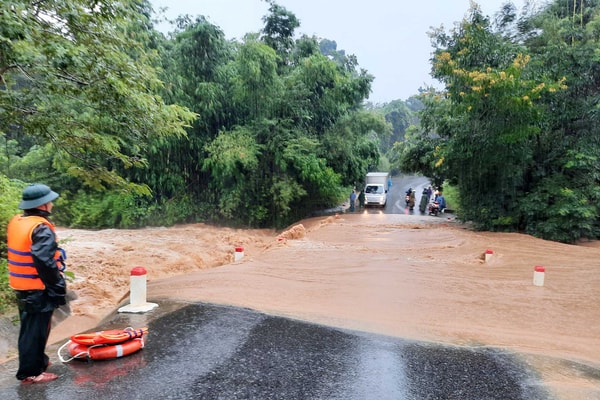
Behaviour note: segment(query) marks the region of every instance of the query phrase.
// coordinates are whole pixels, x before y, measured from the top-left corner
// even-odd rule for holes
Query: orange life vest
[[[45,285],[39,277],[33,258],[31,251],[33,230],[40,224],[45,224],[55,233],[54,225],[46,219],[40,216],[30,216],[16,215],[9,223],[7,229],[8,264],[9,280],[10,287],[16,290],[41,290],[45,289]],[[57,249],[55,259],[58,261],[61,254]]]

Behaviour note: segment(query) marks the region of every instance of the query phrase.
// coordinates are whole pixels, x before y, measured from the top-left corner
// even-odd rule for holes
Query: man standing
[[[358,196],[359,206],[361,210],[365,207],[365,196],[364,189],[362,189],[359,194]]]
[[[349,210],[350,212],[354,212],[355,211],[355,207],[356,197],[357,197],[355,189],[353,189],[350,195],[350,201]]]
[[[419,209],[421,213],[425,213],[426,210],[429,202],[430,197],[429,193],[429,189],[425,188],[424,187],[422,194],[422,196],[420,202]]]
[[[65,304],[66,284],[62,271],[64,267],[54,226],[48,218],[51,213],[53,202],[59,195],[44,184],[31,184],[24,189],[19,207],[25,213],[14,216],[7,226],[7,237],[9,284],[16,294],[20,318],[20,329],[18,341],[19,367],[16,376],[23,384],[47,382],[59,378],[56,374],[45,372],[49,365],[49,358],[44,352],[50,332],[52,315],[55,308]]]

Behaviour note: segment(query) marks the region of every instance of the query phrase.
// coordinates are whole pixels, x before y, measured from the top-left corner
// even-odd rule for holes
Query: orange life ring
[[[141,338],[143,335],[149,333],[147,328],[134,329],[132,328],[127,328],[122,330],[110,330],[91,333],[79,334],[71,336],[71,341],[81,345],[90,346],[102,344],[115,344],[122,343],[135,338]]]
[[[144,347],[144,342],[143,338],[137,338],[122,343],[111,345],[102,345],[88,346],[76,343],[77,342],[70,342],[67,346],[68,351],[73,358],[88,358],[94,360],[104,360],[118,358],[132,354],[138,351]]]

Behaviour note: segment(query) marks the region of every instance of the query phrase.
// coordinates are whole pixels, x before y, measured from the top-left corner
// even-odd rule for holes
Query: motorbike
[[[435,202],[429,204],[428,210],[428,214],[431,215],[438,216],[439,213],[443,211],[441,210],[440,209],[439,204],[437,201],[433,201]]]

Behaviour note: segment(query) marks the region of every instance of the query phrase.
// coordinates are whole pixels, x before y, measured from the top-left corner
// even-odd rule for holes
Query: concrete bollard
[[[485,261],[486,263],[490,261],[494,253],[493,250],[489,249],[487,249],[485,253]]]
[[[545,267],[541,266],[535,266],[534,271],[533,280],[533,284],[536,286],[543,286],[544,284]]]
[[[146,300],[147,289],[146,288],[146,276],[147,272],[144,267],[139,266],[132,268],[130,276],[130,304],[126,306],[119,308],[117,312],[130,312],[132,313],[145,312],[149,311],[158,306],[158,304],[152,303],[148,303]]]
[[[234,261],[236,262],[240,260],[244,257],[244,248],[242,247],[237,247],[235,248]]]

